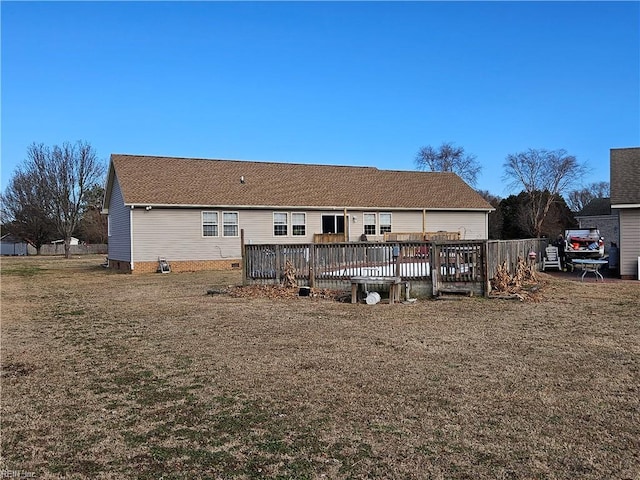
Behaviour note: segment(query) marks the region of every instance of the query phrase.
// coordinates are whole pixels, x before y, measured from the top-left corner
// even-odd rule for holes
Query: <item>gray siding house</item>
[[[315,234],[341,234],[350,241],[358,241],[365,235],[368,241],[383,241],[386,233],[401,232],[458,232],[461,239],[488,239],[488,213],[494,209],[479,194],[453,173],[420,172],[380,170],[376,168],[227,160],[214,160],[113,154],[111,158],[105,192],[104,213],[108,214],[109,267],[133,273],[156,272],[159,256],[169,261],[173,271],[240,268],[242,241],[249,244],[313,243]]]
[[[640,148],[618,148],[610,150],[611,188],[611,208],[616,210],[619,214],[620,262],[620,276],[624,279],[640,279]]]
[[[0,240],[1,250],[1,255],[11,256],[18,255],[23,256],[28,254],[28,245],[25,241],[10,234],[7,234],[2,236]]]
[[[604,238],[605,244],[605,252],[608,252],[613,244],[619,245],[619,221],[618,210],[611,210],[611,202],[610,198],[595,198],[586,205],[575,217],[578,223],[580,229],[597,228]]]

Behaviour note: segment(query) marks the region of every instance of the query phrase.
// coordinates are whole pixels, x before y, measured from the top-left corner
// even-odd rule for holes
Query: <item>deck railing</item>
[[[541,261],[543,252],[548,242],[545,238],[507,241],[438,241],[352,242],[309,244],[282,244],[244,245],[244,276],[247,283],[279,283],[284,276],[285,270],[293,268],[297,279],[314,286],[316,281],[333,284],[342,282],[356,276],[385,277],[400,277],[405,281],[421,281],[432,282],[435,291],[449,285],[476,285],[480,291],[488,292],[488,280],[494,277],[497,266],[505,262],[510,273],[514,273],[519,258],[529,261],[529,252],[536,252],[536,264]]]
[[[485,242],[481,241],[474,242],[458,241],[459,242],[433,243],[434,268],[437,266],[439,273],[439,280],[442,282],[482,282],[486,275],[484,272],[485,259],[484,248]]]
[[[280,280],[288,263],[295,269],[296,278],[308,280],[312,283],[314,279],[346,280],[354,276],[397,276],[407,280],[425,279],[431,277],[433,249],[437,248],[439,259],[437,264],[441,266],[443,274],[446,278],[469,280],[475,279],[473,272],[480,272],[482,258],[479,252],[483,242],[454,242],[434,243],[419,241],[411,242],[369,242],[317,244],[276,244],[246,245],[244,254],[245,274],[248,279],[267,279]]]

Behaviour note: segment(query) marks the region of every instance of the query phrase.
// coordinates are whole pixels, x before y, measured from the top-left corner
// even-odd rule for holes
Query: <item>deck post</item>
[[[315,257],[316,259],[315,250],[315,245],[310,243],[308,247],[309,249],[309,288],[315,288]]]
[[[242,282],[243,286],[248,285],[247,264],[247,258],[245,250],[245,244],[244,229],[240,229],[240,234],[241,258],[242,272]]]
[[[431,263],[432,289],[433,297],[437,297],[438,293],[439,285],[438,287],[439,280],[441,259],[440,257],[441,249],[435,242],[431,242],[431,249],[432,254]]]
[[[282,258],[281,257],[281,245],[275,245],[276,258],[275,259],[275,273],[277,284],[281,284],[281,276],[282,272],[281,265]]]
[[[483,240],[482,257],[481,261],[482,265],[482,281],[484,289],[483,294],[486,297],[488,297],[490,292],[491,287],[489,277],[489,272],[488,257],[489,259],[488,250],[488,240]]]

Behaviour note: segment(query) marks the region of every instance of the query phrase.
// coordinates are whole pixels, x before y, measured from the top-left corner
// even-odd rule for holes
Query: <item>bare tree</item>
[[[82,206],[82,213],[77,232],[79,237],[84,241],[88,243],[97,243],[102,244],[107,243],[108,236],[107,221],[107,216],[101,213],[104,194],[104,189],[101,185],[95,184],[86,191]]]
[[[454,172],[469,184],[475,187],[478,175],[482,168],[478,163],[474,155],[465,154],[464,148],[455,146],[452,142],[445,142],[437,150],[431,146],[422,147],[417,154],[415,160],[416,167],[420,170],[443,172]]]
[[[488,218],[488,239],[501,239],[502,235],[503,221],[500,209],[502,199],[498,196],[494,195],[487,190],[476,190],[495,210],[489,213]]]
[[[46,199],[45,186],[40,175],[32,171],[25,171],[19,168],[15,173],[0,200],[0,213],[2,217],[3,230],[27,242],[36,248],[36,254],[40,254],[41,246],[52,240],[55,231],[55,227],[49,215],[49,206]]]
[[[581,211],[588,203],[597,198],[610,198],[610,183],[601,181],[592,183],[583,188],[571,191],[567,196],[567,203],[571,210],[575,212]]]
[[[506,180],[510,180],[512,187],[523,189],[529,199],[529,210],[527,214],[535,236],[541,237],[544,222],[551,206],[569,187],[579,181],[586,171],[586,166],[578,161],[575,156],[570,155],[563,149],[550,151],[530,149],[525,152],[508,155],[504,163]]]
[[[26,212],[37,211],[39,216],[52,223],[55,232],[64,239],[65,257],[70,258],[70,240],[79,223],[82,212],[82,204],[87,190],[97,183],[101,183],[105,169],[103,162],[99,160],[92,146],[86,142],[79,141],[74,144],[65,143],[61,146],[56,145],[50,148],[42,144],[33,143],[27,150],[27,157],[15,177],[32,183],[37,195],[37,200],[32,197],[24,197],[20,201]]]

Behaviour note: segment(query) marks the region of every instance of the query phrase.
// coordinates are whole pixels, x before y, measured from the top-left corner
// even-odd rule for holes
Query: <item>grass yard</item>
[[[238,272],[128,276],[101,269],[102,256],[66,260],[59,258],[2,258],[1,287],[2,444],[0,472],[17,471],[40,478],[169,479],[223,478],[548,479],[640,479],[640,282],[581,283],[540,274],[546,282],[540,303],[467,298],[456,301],[420,301],[412,305],[353,305],[305,297],[277,300],[206,294],[206,290],[239,282]]]

